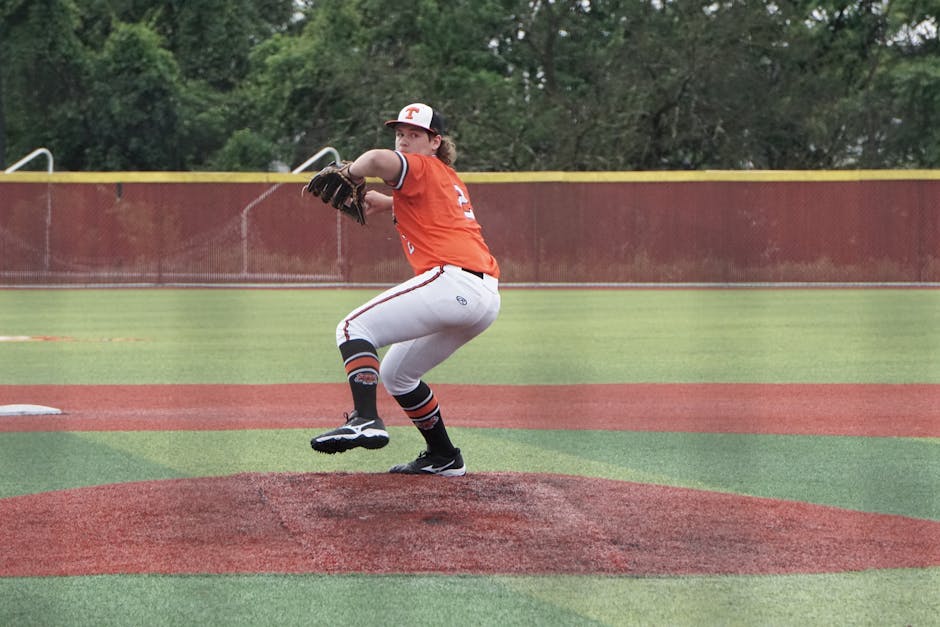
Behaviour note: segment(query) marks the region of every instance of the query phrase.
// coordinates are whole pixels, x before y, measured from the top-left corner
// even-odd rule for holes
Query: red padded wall
[[[504,280],[511,283],[594,282],[940,282],[940,180],[863,180],[859,181],[758,181],[470,183],[471,197],[488,242],[500,262]],[[311,282],[397,282],[410,274],[389,216],[375,216],[365,228],[343,219],[312,198],[301,198],[299,183],[43,183],[0,181],[0,283],[122,282],[179,283],[248,281]]]

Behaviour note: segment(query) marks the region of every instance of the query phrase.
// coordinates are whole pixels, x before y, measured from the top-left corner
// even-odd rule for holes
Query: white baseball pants
[[[498,316],[500,304],[497,279],[487,275],[482,278],[453,265],[444,265],[427,271],[384,292],[350,313],[336,327],[337,346],[351,339],[364,339],[377,348],[391,346],[381,363],[380,376],[388,392],[395,396],[414,391],[425,373],[444,361],[459,348],[488,328]]]

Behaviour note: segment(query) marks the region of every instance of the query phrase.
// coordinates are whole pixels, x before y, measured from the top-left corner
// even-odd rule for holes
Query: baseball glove
[[[363,225],[367,222],[364,205],[365,189],[365,180],[361,179],[357,182],[349,173],[350,161],[338,161],[325,167],[316,174],[303,190],[319,198],[324,202]]]

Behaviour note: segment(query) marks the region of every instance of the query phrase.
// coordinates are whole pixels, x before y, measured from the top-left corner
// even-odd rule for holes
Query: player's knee
[[[377,345],[371,334],[362,325],[357,324],[355,320],[344,319],[336,326],[336,344],[339,346],[348,341],[358,339],[365,340],[374,345]]]
[[[392,396],[399,396],[407,393],[413,390],[416,386],[416,382],[410,380],[406,382],[400,379],[386,379],[386,375],[383,370],[382,377],[382,381],[387,392]]]
[[[398,396],[410,392],[416,388],[421,379],[408,375],[402,371],[394,361],[385,360],[382,366],[382,381],[387,392],[393,396]]]

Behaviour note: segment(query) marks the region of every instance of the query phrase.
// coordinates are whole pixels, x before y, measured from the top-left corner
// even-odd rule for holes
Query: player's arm
[[[375,190],[370,190],[365,193],[364,203],[366,214],[371,215],[382,212],[390,211],[393,206],[393,198]]]
[[[354,161],[348,170],[351,175],[357,178],[378,177],[391,186],[400,179],[402,171],[402,157],[393,150],[385,149],[373,149],[362,154]]]

